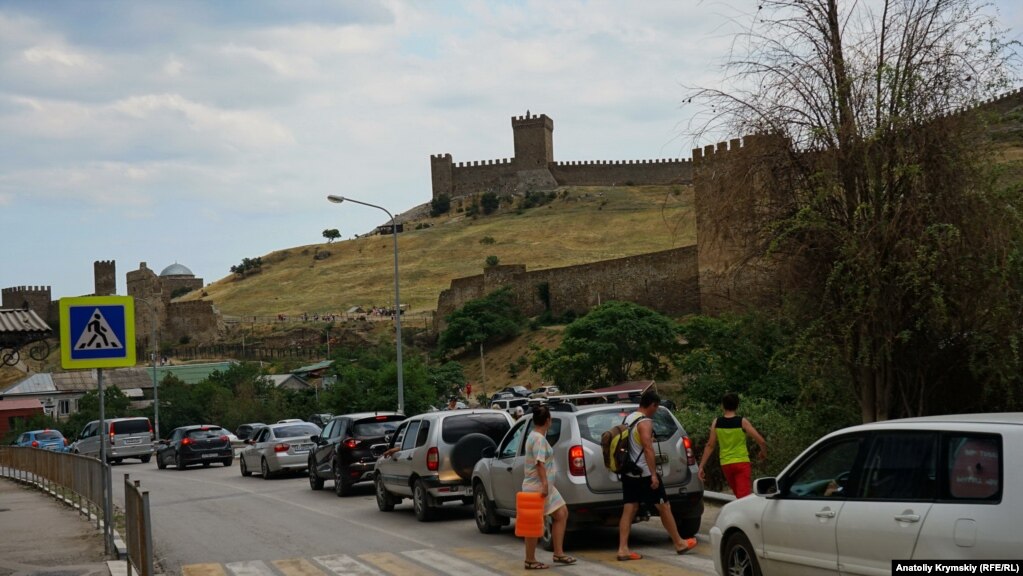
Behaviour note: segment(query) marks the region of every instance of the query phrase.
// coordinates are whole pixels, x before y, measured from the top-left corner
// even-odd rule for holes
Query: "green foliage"
[[[442,194],[431,200],[430,217],[436,217],[449,212],[451,207],[451,200],[449,195],[445,194]]]
[[[628,302],[609,301],[599,306],[566,327],[561,345],[556,349],[535,350],[532,367],[563,390],[569,392],[612,385],[637,378],[668,378],[670,363],[678,353],[680,345],[677,324],[671,319],[650,309]]]
[[[492,245],[496,243],[496,240],[491,236],[484,236],[483,238],[479,240],[479,243],[483,245]]]
[[[522,330],[523,317],[514,300],[514,295],[508,286],[479,299],[471,300],[446,317],[447,327],[440,335],[438,346],[441,353],[464,347],[471,347],[503,341],[518,335]]]
[[[59,427],[66,437],[73,438],[81,431],[88,422],[99,419],[99,397],[98,390],[88,390],[78,401],[78,411],[70,417]],[[104,409],[106,418],[135,416],[139,413],[130,409],[130,399],[117,387],[104,386]]]
[[[532,190],[528,190],[520,200],[518,206],[519,211],[542,206],[551,202],[557,198],[557,193],[553,192],[546,193]]]
[[[485,260],[485,265],[488,269],[499,265],[500,259],[495,255],[488,255]]]
[[[508,364],[508,375],[513,378],[529,367],[529,360],[525,355],[521,355],[515,360]]]
[[[252,273],[255,273],[261,271],[262,264],[262,257],[251,258],[245,257],[239,265],[235,265],[231,266],[230,271],[238,275],[243,278]]]
[[[340,239],[341,235],[339,229],[326,229],[322,232],[322,236],[327,239],[329,244],[335,240]]]
[[[482,212],[486,215],[492,214],[493,212],[497,210],[500,205],[500,199],[496,193],[492,192],[485,192],[480,199],[480,205]]]

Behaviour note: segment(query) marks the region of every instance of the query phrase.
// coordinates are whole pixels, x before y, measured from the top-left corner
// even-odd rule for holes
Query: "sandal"
[[[553,562],[561,564],[570,565],[574,564],[578,561],[574,557],[567,555],[553,555]]]
[[[631,552],[626,555],[617,555],[616,557],[618,561],[623,561],[642,560],[643,556],[635,552]]]
[[[537,561],[525,561],[524,566],[525,570],[538,570],[549,569],[550,566],[541,562]]]
[[[690,538],[685,540],[686,547],[681,549],[676,549],[676,553],[679,555],[685,554],[692,550],[696,547],[698,543],[695,538]]]

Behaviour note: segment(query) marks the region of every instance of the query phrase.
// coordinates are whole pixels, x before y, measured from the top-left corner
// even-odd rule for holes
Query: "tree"
[[[486,192],[481,195],[480,202],[480,208],[485,215],[491,214],[498,209],[500,203],[500,199],[496,193],[492,192]]]
[[[734,87],[699,90],[692,96],[709,104],[712,116],[702,128],[778,135],[784,162],[761,167],[762,189],[771,191],[772,213],[749,246],[749,261],[766,256],[784,258],[796,271],[784,279],[790,288],[790,303],[803,324],[802,339],[815,354],[826,352],[842,364],[865,421],[936,412],[983,409],[989,401],[1012,402],[1009,391],[1019,386],[1021,311],[1023,242],[1020,195],[1007,190],[988,167],[992,156],[982,129],[983,110],[960,114],[1007,87],[1012,51],[997,23],[976,0],[883,0],[878,3],[840,3],[836,0],[763,0],[753,25],[741,33],[726,69]]]
[[[337,229],[326,229],[322,232],[322,236],[327,239],[328,243],[341,238],[341,232]]]
[[[243,278],[247,276],[248,274],[261,271],[262,261],[262,257],[251,258],[245,257],[239,265],[235,265],[231,266],[230,271],[237,274]]]
[[[451,200],[449,195],[445,194],[441,194],[431,200],[431,204],[430,217],[436,217],[449,212],[450,210],[450,204]]]
[[[585,316],[574,321],[565,328],[564,338],[558,348],[535,350],[531,367],[565,391],[574,392],[582,389],[608,386],[638,378],[667,378],[670,373],[670,364],[680,350],[678,325],[666,316],[634,303],[609,301],[593,309]]]
[[[500,261],[499,257],[495,255],[488,255],[485,260],[485,267],[490,268],[495,267],[499,265]]]
[[[482,298],[469,301],[446,317],[447,326],[440,336],[438,343],[439,349],[444,352],[464,347],[473,348],[510,339],[519,333],[524,319],[514,300],[514,295],[509,287],[504,287]]]

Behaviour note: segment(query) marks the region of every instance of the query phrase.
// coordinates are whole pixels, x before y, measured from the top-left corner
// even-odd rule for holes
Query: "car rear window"
[[[381,438],[391,431],[392,433],[405,418],[403,416],[395,415],[393,416],[382,416],[361,420],[354,423],[352,436],[359,439],[370,438]]]
[[[226,430],[219,428],[211,428],[205,429],[197,429],[189,430],[186,434],[187,437],[191,439],[201,439],[218,438],[221,436],[226,435]]]
[[[278,438],[286,438],[312,435],[316,435],[320,433],[321,429],[315,425],[306,423],[307,424],[297,424],[274,427],[274,435]]]
[[[581,415],[579,419],[580,434],[589,441],[599,444],[601,440],[601,435],[620,423],[635,410],[631,408],[614,407]],[[653,416],[653,429],[656,439],[663,440],[669,438],[678,430],[678,426],[674,418],[668,410],[662,407]]]
[[[149,420],[144,418],[112,422],[112,431],[116,434],[130,434],[147,433],[151,430]]]
[[[488,413],[490,414],[468,414],[451,416],[443,419],[442,426],[442,440],[448,444],[453,444],[467,434],[478,433],[484,434],[492,439],[498,445],[511,426],[503,415]]]
[[[945,498],[958,501],[974,501],[997,502],[1001,500],[1002,490],[1002,445],[1001,436],[965,433],[948,435],[943,439],[948,465],[948,485],[945,491]]]
[[[35,438],[38,440],[56,440],[64,438],[59,431],[44,431],[35,434]]]

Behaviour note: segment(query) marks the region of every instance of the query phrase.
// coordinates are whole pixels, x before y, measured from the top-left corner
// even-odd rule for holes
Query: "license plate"
[[[211,453],[206,453],[201,455],[202,458],[216,458],[218,455],[219,454]]]
[[[293,454],[306,454],[310,451],[307,449],[294,449],[293,452]]]
[[[125,445],[136,445],[141,444],[142,440],[141,438],[129,438],[125,440]]]
[[[655,463],[658,464],[664,464],[668,463],[669,459],[670,458],[666,455],[660,454],[662,455],[656,455],[655,458]]]

